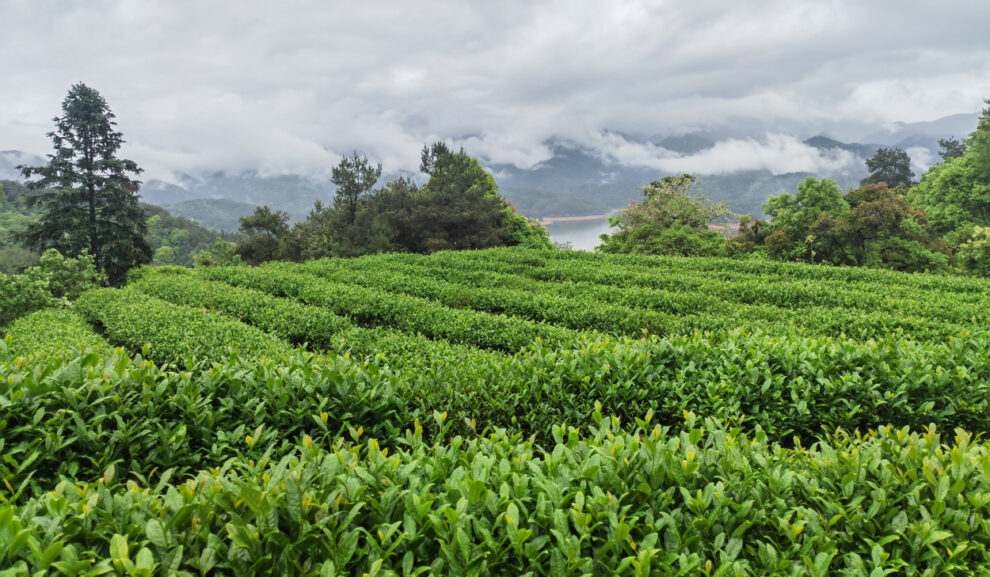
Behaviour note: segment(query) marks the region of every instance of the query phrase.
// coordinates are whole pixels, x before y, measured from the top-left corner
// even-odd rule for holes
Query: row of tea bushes
[[[419,333],[434,338],[485,348],[514,352],[539,339],[545,342],[563,343],[573,339],[578,332],[563,328],[502,315],[468,310],[453,309],[423,298],[391,293],[383,290],[331,282],[298,272],[297,265],[290,263],[270,263],[259,268],[237,267],[213,267],[204,269],[202,274],[209,279],[263,291],[272,295],[289,297],[310,305],[322,307],[340,315],[346,315],[357,323],[366,326],[390,327],[409,333]]]
[[[552,286],[549,290],[539,291],[500,287],[494,288],[482,282],[474,286],[462,286],[402,270],[369,267],[353,270],[346,268],[350,261],[343,259],[325,259],[304,263],[298,269],[335,282],[383,289],[392,293],[415,296],[440,302],[445,306],[505,314],[548,323],[576,330],[589,331],[596,330],[618,335],[640,336],[644,331],[655,334],[667,334],[674,323],[669,315],[653,311],[633,309],[625,306],[608,304],[595,299],[569,297],[556,294]]]
[[[657,334],[689,334],[695,330],[722,331],[741,327],[789,331],[797,327],[810,334],[829,336],[849,335],[864,338],[878,337],[898,328],[918,337],[947,336],[957,334],[974,323],[955,324],[942,319],[935,325],[930,317],[893,312],[887,308],[853,306],[861,300],[846,287],[823,285],[815,290],[819,293],[838,294],[848,306],[796,305],[794,301],[776,300],[757,304],[734,302],[731,292],[725,293],[714,278],[688,279],[655,271],[647,276],[651,282],[673,285],[662,288],[624,284],[621,279],[612,284],[578,280],[579,276],[564,279],[538,280],[532,276],[494,272],[456,254],[439,261],[425,260],[435,257],[420,257],[421,261],[413,263],[395,259],[391,254],[357,259],[327,259],[305,263],[299,269],[361,284],[370,283],[389,286],[400,292],[411,292],[455,306],[470,307],[539,319],[564,319],[568,324],[615,334],[639,335],[644,330]],[[958,314],[972,315],[972,305],[964,310],[941,307],[939,311],[956,310]],[[530,275],[548,274],[547,270],[522,267]],[[592,277],[610,274],[594,267]],[[881,296],[887,305],[894,304]],[[758,285],[767,281],[753,281]]]
[[[294,453],[278,460],[238,458],[183,483],[171,481],[168,472],[147,481],[121,484],[111,469],[98,480],[69,480],[21,505],[0,504],[0,562],[11,576],[57,571],[69,575],[113,573],[139,575],[484,575],[972,575],[990,568],[990,472],[988,446],[961,431],[945,441],[936,430],[881,429],[861,437],[838,436],[809,448],[781,449],[758,431],[751,436],[687,414],[684,432],[676,433],[641,420],[628,433],[596,411],[582,429],[554,427],[554,444],[545,452],[519,437],[500,433],[432,445],[422,442],[418,428],[407,433],[408,446],[391,452],[372,439],[325,444],[304,437]]]
[[[242,358],[232,352],[222,363],[200,364],[181,371],[170,365],[161,366],[139,355],[132,356],[123,349],[80,350],[78,358],[36,355],[29,360],[0,353],[0,494],[0,500],[15,500],[22,495],[37,495],[49,490],[62,478],[93,479],[112,466],[122,478],[144,479],[169,468],[179,480],[205,469],[221,467],[232,458],[262,459],[267,455],[284,456],[303,435],[323,441],[360,428],[382,439],[399,438],[398,428],[414,423],[406,393],[400,394],[397,378],[386,368],[337,356],[319,359],[303,352],[275,359]],[[9,338],[10,345],[17,347],[18,338]]]
[[[130,288],[120,289],[105,288],[87,291],[74,303],[74,309],[99,330],[112,343],[137,351],[150,344],[150,352],[144,353],[158,362],[192,363],[199,361],[222,362],[234,351],[250,356],[281,357],[294,351],[288,343],[261,330],[211,310],[174,305]]]
[[[488,271],[525,277],[554,285],[576,282],[606,287],[639,288],[705,295],[713,302],[725,302],[737,305],[767,305],[800,311],[808,307],[857,310],[866,313],[882,312],[894,319],[925,319],[929,324],[952,323],[983,325],[990,321],[988,309],[990,284],[986,280],[967,279],[966,286],[982,284],[984,290],[959,292],[912,285],[913,275],[887,273],[887,281],[853,284],[827,277],[793,278],[785,274],[741,274],[700,267],[696,262],[712,259],[672,259],[670,268],[656,268],[639,265],[616,265],[585,259],[566,259],[536,252],[480,251],[471,254],[441,253],[422,258],[420,264],[427,263],[437,268],[471,271]],[[387,261],[390,255],[374,257]],[[918,329],[925,328],[922,323],[915,321]],[[839,270],[821,266],[811,268]],[[713,259],[720,263],[726,259]]]
[[[52,308],[39,310],[18,319],[5,328],[6,337],[0,344],[0,357],[38,357],[67,359],[76,356],[82,351],[96,351],[110,348],[107,342],[95,332],[91,326],[75,313],[67,309]]]
[[[577,422],[599,401],[611,413],[627,419],[653,409],[662,424],[674,424],[683,410],[758,424],[775,440],[785,442],[794,435],[809,440],[836,429],[863,429],[886,425],[919,427],[932,423],[945,427],[962,427],[975,432],[990,431],[990,333],[964,333],[945,343],[922,343],[896,335],[865,341],[735,331],[723,333],[634,340],[585,335],[564,343],[536,343],[513,356],[496,355],[440,342],[422,348],[421,337],[396,335],[390,346],[399,350],[404,337],[413,342],[408,353],[364,357],[378,367],[387,367],[399,377],[410,416],[446,411],[479,427],[506,427],[545,439],[550,426],[558,422]],[[127,339],[112,338],[137,349],[150,342],[151,359],[171,361],[179,357],[173,354],[155,358],[154,351],[170,350],[216,363],[222,360],[224,342],[239,342],[245,357],[253,355],[279,359],[293,349],[245,348],[258,330],[223,316],[151,300],[129,290],[98,293],[147,302],[152,314],[142,314],[142,307],[119,307],[112,299],[104,304],[103,316],[134,323]],[[138,331],[139,323],[148,316],[159,318],[147,332]],[[334,362],[332,355],[312,362]],[[158,335],[169,337],[163,348]],[[86,294],[79,304],[89,306]]]

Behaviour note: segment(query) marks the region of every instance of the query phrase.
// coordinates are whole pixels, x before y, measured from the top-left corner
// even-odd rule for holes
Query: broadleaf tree
[[[643,201],[630,203],[626,208],[609,219],[609,224],[617,230],[613,234],[601,234],[602,243],[596,250],[607,253],[634,253],[691,256],[721,256],[726,250],[725,238],[717,232],[709,230],[709,224],[730,214],[727,203],[710,201],[697,187],[697,178],[689,173],[662,178],[642,187]]]
[[[52,247],[67,257],[75,257],[87,250],[93,257],[97,270],[104,272],[111,284],[123,284],[128,269],[152,261],[152,250],[145,238],[147,230],[147,215],[139,203],[140,169],[134,161],[120,158],[116,155],[124,141],[121,132],[116,130],[115,116],[104,98],[94,89],[80,83],[72,86],[62,104],[62,116],[54,118],[55,130],[49,133],[55,150],[45,166],[18,166],[24,178],[41,177],[26,184],[34,193],[32,203],[41,208],[40,220],[26,229],[24,239],[26,244],[40,253]]]

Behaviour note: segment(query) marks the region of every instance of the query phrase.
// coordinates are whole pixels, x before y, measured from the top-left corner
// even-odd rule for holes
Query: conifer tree
[[[40,252],[53,247],[67,257],[75,257],[85,251],[92,255],[97,269],[105,273],[111,284],[122,284],[129,268],[152,261],[152,250],[145,239],[147,216],[139,204],[139,181],[134,178],[142,172],[135,162],[116,157],[123,140],[122,133],[117,131],[115,118],[106,101],[96,90],[81,83],[72,86],[62,104],[62,116],[54,118],[56,129],[49,133],[54,148],[47,165],[35,167],[18,166],[25,178],[41,177],[28,183],[28,187],[37,193],[31,200],[43,210],[39,222],[27,229],[25,243]]]

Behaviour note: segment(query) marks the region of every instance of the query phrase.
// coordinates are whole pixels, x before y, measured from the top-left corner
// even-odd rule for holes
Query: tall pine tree
[[[32,201],[43,209],[40,221],[25,232],[25,242],[40,252],[54,247],[65,256],[74,257],[86,250],[94,256],[98,270],[105,272],[111,284],[122,284],[129,268],[152,261],[152,250],[145,239],[147,216],[139,204],[139,181],[133,178],[142,172],[136,163],[116,156],[123,141],[121,133],[115,130],[115,117],[104,98],[95,90],[80,83],[71,88],[62,104],[62,116],[53,118],[57,128],[48,134],[55,146],[47,165],[36,167],[18,166],[26,179],[36,175],[41,178],[28,183],[28,187],[38,192]]]

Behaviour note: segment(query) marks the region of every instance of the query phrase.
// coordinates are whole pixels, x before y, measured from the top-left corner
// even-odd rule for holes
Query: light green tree
[[[913,207],[926,211],[932,232],[943,236],[949,245],[957,247],[966,242],[976,227],[990,227],[990,99],[987,107],[983,112],[976,129],[966,141],[966,147],[962,156],[949,158],[933,166],[908,193],[908,198]]]
[[[631,202],[626,208],[609,219],[611,226],[617,229],[615,233],[601,235],[602,244],[597,248],[600,252],[619,253],[663,254],[690,256],[715,256],[725,253],[725,239],[719,233],[709,230],[708,225],[714,221],[730,214],[726,202],[713,202],[697,189],[697,179],[694,175],[683,174],[676,176],[668,176],[642,187],[643,200]]]

